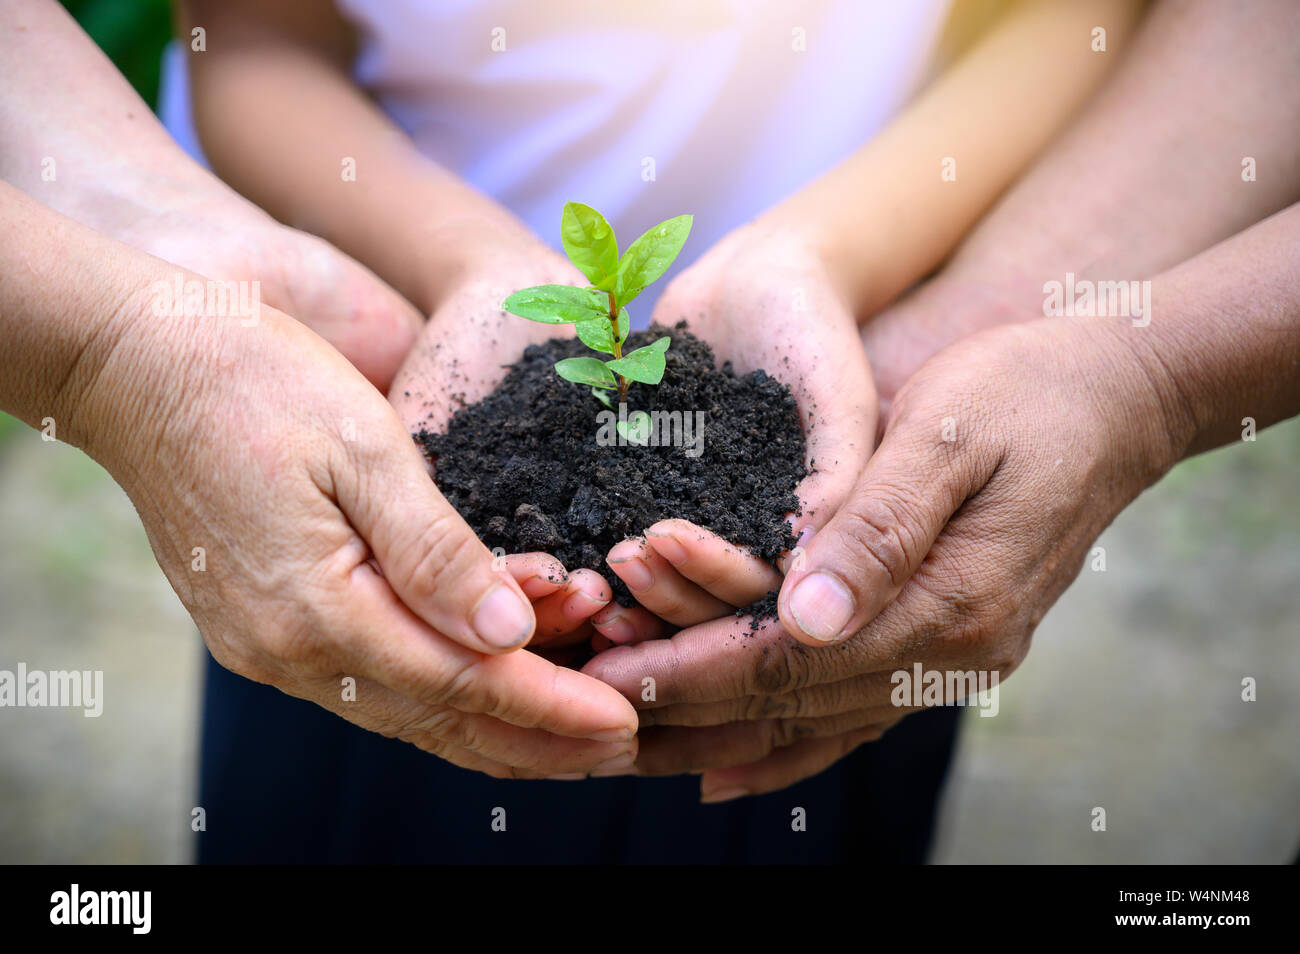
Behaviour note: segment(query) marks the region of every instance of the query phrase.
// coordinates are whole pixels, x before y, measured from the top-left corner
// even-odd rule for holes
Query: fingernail
[[[646,536],[655,538],[653,546],[656,552],[670,563],[677,566],[687,560],[687,552],[681,543],[669,534],[656,533],[646,530]]]
[[[622,617],[616,617],[607,622],[595,624],[598,631],[613,643],[618,644],[631,642],[636,638],[636,630],[631,623]]]
[[[639,558],[629,558],[609,561],[611,565],[617,567],[616,572],[632,591],[643,591],[651,587],[654,582],[653,574],[646,563]]]
[[[589,735],[585,738],[592,741],[609,743],[630,742],[634,735],[634,730],[629,729],[625,728],[613,728],[600,731]]]
[[[533,622],[530,608],[511,587],[498,582],[481,600],[471,616],[471,624],[475,632],[485,644],[498,648],[508,648],[518,645],[528,638],[532,630]]]
[[[709,804],[727,801],[747,796],[751,794],[747,789],[736,787],[731,788],[727,788],[712,792],[706,792],[701,794],[701,803]]]
[[[830,642],[838,640],[856,611],[853,597],[840,581],[829,574],[818,571],[810,574],[798,583],[788,601],[788,609],[801,630],[810,636],[821,641]]]
[[[636,759],[636,754],[632,750],[624,753],[598,765],[590,773],[590,777],[608,777],[612,776],[630,774]]]
[[[584,780],[587,776],[582,773],[566,773],[564,774],[559,774],[551,775],[547,777],[550,780]]]

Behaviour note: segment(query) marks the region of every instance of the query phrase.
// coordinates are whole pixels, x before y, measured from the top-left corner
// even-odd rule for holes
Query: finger
[[[650,641],[660,640],[670,632],[669,626],[663,620],[640,607],[624,607],[615,602],[611,604],[591,619],[596,631],[614,644],[629,645]]]
[[[769,720],[741,722],[704,728],[658,727],[643,729],[639,736],[639,752],[636,763],[636,774],[654,776],[678,774],[743,765],[761,760],[773,751],[803,740],[836,736],[872,725],[872,713],[857,712],[810,720]]]
[[[635,733],[638,718],[628,702],[609,687],[583,674],[556,666],[532,652],[488,656],[474,652],[441,637],[418,619],[366,563],[354,569],[347,592],[348,604],[317,628],[323,633],[344,632],[349,635],[332,642],[327,665],[335,671],[344,670],[372,679],[415,702],[486,714],[509,724],[594,741],[629,741]]]
[[[972,614],[983,612],[980,600],[951,584],[969,551],[939,544],[925,570],[859,636],[843,643],[833,654],[810,650],[789,636],[779,620],[720,619],[685,629],[669,638],[613,647],[596,655],[581,670],[616,689],[641,710],[689,704],[732,703],[752,697],[789,696],[809,687],[827,686],[824,692],[798,696],[810,706],[851,701],[850,687],[864,691],[864,704],[879,703],[880,677],[870,678],[871,673],[892,673],[908,668],[921,657],[929,668],[969,669],[970,654],[979,647],[970,638]],[[862,683],[843,682],[865,676]],[[756,701],[747,704],[757,707],[767,704]]]
[[[534,610],[519,584],[503,569],[495,571],[493,555],[438,490],[428,474],[423,460],[393,412],[387,421],[355,422],[356,440],[344,444],[353,451],[353,468],[338,468],[334,488],[341,509],[369,546],[393,589],[413,612],[446,638],[481,653],[499,653],[524,646],[535,630]]]
[[[995,471],[1001,457],[983,452],[974,437],[948,442],[948,425],[930,413],[895,420],[844,506],[808,541],[799,560],[792,561],[778,600],[779,615],[788,633],[809,646],[823,646],[841,641],[861,631],[896,595],[921,564],[950,517]]]
[[[608,605],[613,595],[608,582],[595,571],[580,568],[572,573],[564,587],[534,604],[537,621],[537,644],[552,647],[582,640],[591,630],[589,619]]]
[[[561,562],[549,554],[541,553],[508,554],[504,558],[505,569],[519,585],[527,598],[534,601],[561,590],[568,582],[568,574]]]
[[[536,777],[558,774],[628,771],[634,761],[637,741],[599,742],[562,736],[541,729],[517,727],[488,715],[462,711],[443,705],[428,705],[415,702],[370,679],[358,677],[345,696],[340,690],[340,677],[328,676],[304,682],[302,695],[361,726],[410,743],[441,757],[449,749],[465,752]]]
[[[764,758],[750,764],[707,771],[701,776],[701,803],[718,803],[742,797],[777,791],[820,773],[864,743],[877,740],[890,725],[868,725],[838,737],[806,740],[774,751]]]
[[[671,519],[658,522],[645,531],[646,544],[685,578],[730,607],[744,607],[780,587],[782,576],[775,568],[757,556],[686,520]],[[717,616],[700,618],[682,626],[705,621]]]
[[[625,641],[591,659],[581,670],[623,693],[639,709],[691,702],[715,702],[743,696],[788,692],[802,685],[853,674],[849,672],[831,673],[835,659],[807,652],[796,655],[797,644],[786,635],[776,620],[767,620],[756,629],[752,620],[731,616],[690,627],[667,639],[654,638],[643,641]],[[603,634],[599,615],[594,621]],[[650,694],[644,690],[647,685],[654,688]]]
[[[742,696],[717,702],[681,703],[640,710],[640,723],[643,727],[673,725],[698,727],[765,718],[811,718],[834,715],[856,710],[871,709],[883,717],[892,711],[911,708],[912,699],[909,694],[906,699],[907,706],[895,706],[898,684],[893,672],[880,672],[807,687],[786,693]]]
[[[732,611],[732,607],[681,576],[667,560],[641,538],[623,541],[611,548],[606,560],[611,569],[624,581],[641,606],[662,619],[677,626],[686,626],[727,615]]]

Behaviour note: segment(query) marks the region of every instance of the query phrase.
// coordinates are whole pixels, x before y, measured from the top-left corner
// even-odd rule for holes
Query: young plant
[[[563,208],[560,236],[567,256],[592,284],[585,288],[563,285],[544,285],[524,289],[509,296],[502,305],[505,310],[522,318],[549,324],[574,323],[577,336],[592,350],[612,358],[578,357],[559,360],[554,367],[561,378],[588,386],[608,408],[613,406],[606,392],[617,390],[619,403],[624,404],[630,380],[657,386],[662,381],[670,338],[665,337],[625,355],[622,350],[631,324],[625,306],[665,272],[680,252],[690,232],[693,216],[685,215],[666,220],[643,233],[620,257],[613,229],[600,213],[586,205],[569,201]]]

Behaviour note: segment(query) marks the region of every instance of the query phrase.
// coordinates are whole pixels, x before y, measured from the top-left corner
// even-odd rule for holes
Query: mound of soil
[[[604,574],[622,604],[631,605],[631,593],[603,562],[610,547],[669,516],[687,519],[770,561],[795,544],[785,517],[800,507],[793,488],[806,476],[804,439],[796,403],[787,387],[761,370],[739,376],[728,363],[717,369],[711,348],[679,324],[673,329],[658,327],[630,335],[626,351],[645,345],[666,334],[672,338],[662,383],[654,387],[633,383],[628,390],[628,412],[680,412],[704,423],[702,445],[642,446],[621,441],[606,423],[610,416],[588,387],[561,380],[552,368],[558,359],[591,354],[577,339],[555,339],[529,348],[491,395],[455,413],[445,433],[419,432],[414,438],[434,464],[438,487],[489,547],[502,547],[507,553],[547,551],[570,569],[589,568]],[[695,437],[673,424],[672,435]]]

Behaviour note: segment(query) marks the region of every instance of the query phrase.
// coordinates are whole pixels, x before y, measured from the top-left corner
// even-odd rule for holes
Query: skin
[[[810,428],[810,454],[824,463],[799,489],[805,504],[796,529],[820,526],[843,501],[871,451],[877,424],[876,398],[854,318],[930,271],[1112,67],[1114,56],[1093,56],[1084,40],[1101,15],[1117,50],[1138,13],[1137,5],[1111,1],[1084,14],[1074,5],[1040,1],[1023,5],[880,139],[758,223],[729,237],[667,290],[656,318],[671,321],[683,315],[741,369],[774,367],[793,387]],[[490,390],[526,344],[555,332],[504,316],[496,305],[513,289],[555,281],[583,283],[568,267],[537,245],[511,217],[418,153],[394,125],[353,85],[349,73],[355,41],[330,4],[258,0],[192,0],[181,5],[182,34],[201,24],[211,39],[207,53],[190,57],[197,119],[208,155],[223,177],[283,220],[303,224],[367,263],[432,317],[390,393],[408,427],[440,427],[451,411],[451,394],[471,401]],[[670,622],[681,626],[712,617],[754,584],[726,585],[733,572],[749,572],[770,588],[772,575],[732,549],[725,553],[737,566],[707,560],[689,567],[722,593],[721,597],[676,571],[674,539],[650,534],[610,553],[610,564],[630,585],[649,572],[651,584],[633,587],[643,606],[600,605],[601,593],[566,604],[575,618],[566,622],[548,617],[549,639],[563,643],[595,631],[596,647],[665,636]],[[917,208],[889,242],[873,246],[877,267],[866,285],[838,238],[859,234],[860,211],[879,212],[881,200],[896,193],[915,197]],[[934,189],[931,128],[943,129],[945,148],[973,158],[952,188]],[[823,319],[795,336],[785,314],[795,299]],[[357,182],[341,182],[337,157],[356,158]],[[1012,97],[1023,102],[1027,89],[1035,108],[1009,112],[1000,105]],[[737,281],[737,266],[762,280],[744,286]],[[790,226],[819,220],[826,227],[816,232]],[[900,152],[897,146],[914,142],[923,147]]]
[[[1300,206],[1295,206],[1153,280],[1153,313],[1165,317],[1143,329],[1124,319],[1040,319],[970,335],[925,363],[901,390],[886,435],[844,508],[808,542],[802,568],[789,572],[782,589],[782,621],[746,641],[744,622],[721,620],[688,628],[672,638],[606,651],[584,669],[638,699],[644,677],[656,678],[657,700],[643,707],[639,771],[648,775],[705,770],[704,797],[714,801],[778,788],[820,770],[913,710],[892,704],[890,674],[920,661],[926,670],[995,671],[1004,679],[1023,661],[1035,626],[1077,574],[1094,539],[1129,502],[1180,459],[1240,437],[1243,417],[1262,427],[1300,411],[1300,293]],[[801,649],[784,620],[792,587],[829,568],[839,576],[856,605],[835,648]],[[942,439],[948,418],[956,423],[956,440]]]
[[[519,586],[512,577],[492,571],[492,558],[438,495],[392,406],[339,354],[301,324],[267,307],[254,328],[214,313],[161,322],[151,316],[152,283],[170,280],[177,268],[114,242],[50,211],[8,186],[0,186],[0,222],[4,228],[0,301],[11,331],[2,344],[1,405],[35,426],[53,417],[59,438],[81,447],[113,474],[137,507],[158,561],[218,662],[240,674],[318,704],[363,727],[408,741],[463,766],[503,776],[588,771],[633,755],[635,717],[629,705],[604,685],[528,653],[485,654],[466,647],[472,603],[483,589]],[[356,678],[356,701],[343,699],[343,677]],[[355,439],[344,438],[340,424],[346,417],[355,423]],[[193,563],[195,545],[206,548],[204,568]],[[294,381],[292,396],[278,385]]]
[[[368,270],[315,238],[279,225],[201,170],[175,148],[145,107],[56,4],[24,1],[4,6],[0,34],[9,80],[0,98],[0,167],[18,186],[0,185],[4,237],[0,305],[5,321],[0,405],[34,426],[52,417],[59,438],[82,447],[122,484],[140,512],[155,554],[217,660],[238,673],[323,705],[361,726],[410,741],[455,763],[501,776],[587,773],[631,761],[636,715],[612,689],[533,654],[511,653],[532,637],[536,618],[519,579],[497,563],[434,487],[405,426],[374,385],[387,385],[416,335],[419,313]],[[254,323],[206,312],[162,320],[154,316],[157,283],[206,280],[183,264],[223,279],[261,282],[263,306]],[[49,82],[51,61],[85,63],[85,69]],[[356,678],[356,701],[343,701],[343,677]],[[52,182],[39,175],[45,154],[57,160]],[[449,265],[447,288],[473,277]],[[206,568],[195,569],[194,547],[205,549]],[[299,308],[301,323],[272,305]],[[80,225],[49,206],[86,218]]]
[[[1118,76],[1061,141],[979,227],[941,275],[865,325],[862,335],[887,409],[889,432],[843,511],[808,544],[781,591],[782,624],[801,643],[826,646],[790,610],[791,590],[815,570],[833,572],[854,603],[844,624],[827,627],[839,648],[792,652],[792,636],[774,632],[780,653],[722,657],[710,648],[728,631],[722,622],[685,631],[670,642],[605,653],[586,668],[601,679],[627,680],[629,670],[672,671],[672,687],[642,723],[673,728],[644,730],[640,771],[705,770],[701,789],[707,801],[772,790],[817,773],[907,711],[881,705],[889,691],[883,673],[921,660],[926,669],[983,668],[1009,673],[1023,656],[1033,627],[1075,575],[1088,544],[1132,496],[1181,457],[1235,438],[1246,415],[1262,423],[1295,413],[1295,336],[1278,317],[1294,314],[1295,208],[1197,257],[1196,252],[1296,200],[1300,182],[1295,126],[1300,98],[1294,88],[1296,9],[1283,3],[1256,3],[1245,9],[1204,3],[1159,5]],[[977,330],[1029,320],[1042,309],[1042,281],[1073,271],[1082,278],[1114,279],[1152,274],[1190,257],[1155,280],[1155,322],[1147,329],[1097,331],[1096,322],[1045,319],[961,340]],[[1246,185],[1238,175],[1242,155],[1254,155],[1277,173]],[[694,559],[716,577],[724,561],[717,547],[699,538]],[[946,416],[959,426],[955,446],[936,438]],[[1142,417],[1169,423],[1153,430],[1133,427]],[[1257,24],[1252,32],[1233,28],[1242,14]],[[1243,94],[1261,86],[1277,92],[1264,98]],[[1053,454],[1064,433],[1078,436]]]
[[[213,278],[260,281],[262,301],[299,318],[338,349],[379,388],[387,388],[422,324],[417,310],[371,272],[317,237],[283,226],[189,159],[155,120],[151,111],[59,4],[45,0],[15,0],[0,9],[0,53],[6,65],[6,82],[0,93],[0,178],[54,209],[124,243]],[[57,83],[50,80],[52,64],[73,61],[78,69],[60,72]],[[45,179],[45,159],[53,160],[54,181]]]
[[[798,400],[801,419],[810,423],[808,459],[821,465],[796,489],[804,506],[789,519],[797,539],[816,531],[838,509],[871,453],[882,422],[872,364],[889,379],[892,397],[899,365],[918,366],[910,352],[887,346],[883,361],[867,363],[857,345],[857,325],[939,265],[972,226],[1115,65],[1140,12],[1140,5],[1122,2],[1086,7],[1048,2],[1023,5],[946,72],[879,135],[830,172],[722,241],[667,289],[654,318],[665,325],[682,319],[741,370],[763,368],[790,385]],[[642,608],[611,607],[594,620],[597,630],[615,645],[660,637],[679,626],[702,622],[754,601],[778,585],[771,570],[715,539],[701,558],[710,580],[732,578],[731,601],[720,599],[683,574],[652,560],[628,559],[639,545],[633,540],[615,547],[607,559],[639,599]],[[963,171],[951,182],[936,174],[937,157],[954,156]],[[1099,23],[1108,30],[1108,53],[1096,54],[1085,40]],[[863,220],[890,221],[889,230],[862,232]],[[682,531],[696,543],[707,538],[699,527]],[[955,338],[950,325],[938,347]],[[1024,107],[1007,111],[1009,100]]]

